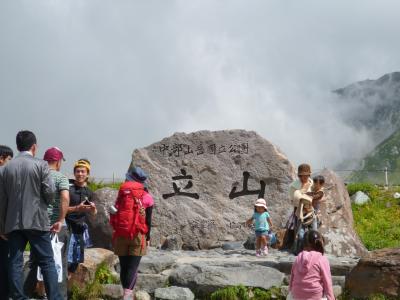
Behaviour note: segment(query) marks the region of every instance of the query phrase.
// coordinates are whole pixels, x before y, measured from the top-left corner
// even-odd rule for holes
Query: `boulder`
[[[257,287],[265,289],[269,289],[273,286],[281,286],[283,282],[285,275],[277,270],[269,267],[243,262],[207,262],[203,261],[190,264],[178,265],[172,272],[169,279],[170,283],[175,285],[187,287],[196,293],[196,295],[204,296],[227,286],[233,286],[241,284],[248,287]]]
[[[400,248],[395,248],[393,249],[383,249],[371,252],[366,256],[361,259],[357,265],[346,278],[346,290],[350,290],[350,296],[358,298],[365,298],[373,294],[382,294],[396,299],[400,298]]]
[[[323,235],[326,243],[325,248],[326,252],[338,256],[350,256],[360,257],[366,254],[367,250],[356,233],[353,226],[354,221],[348,192],[342,180],[332,171],[325,169],[321,173],[325,178],[325,201],[321,205],[322,224],[319,230]]]
[[[115,270],[116,257],[112,251],[106,249],[96,248],[85,249],[85,261],[79,265],[75,273],[72,273],[71,277],[68,281],[69,289],[74,285],[79,287],[83,287],[94,278],[97,267],[102,263],[105,263],[111,271]]]
[[[235,240],[244,240],[252,230],[243,226],[244,221],[252,215],[254,202],[260,196],[265,198],[276,224],[284,225],[290,210],[290,204],[288,200],[288,186],[294,179],[294,167],[280,150],[255,132],[240,130],[212,131],[202,131],[188,134],[177,133],[145,148],[134,150],[132,157],[132,164],[145,170],[149,175],[149,189],[154,197],[156,204],[153,214],[154,233],[152,240],[161,236],[179,235],[182,240],[182,248],[188,250],[216,248],[227,236],[233,236]],[[161,241],[152,241],[157,246]]]
[[[112,229],[109,223],[109,215],[108,208],[115,203],[117,196],[117,191],[113,189],[109,188],[103,188],[94,192],[94,197],[93,201],[96,205],[97,210],[97,214],[94,216],[89,215],[87,219],[88,221],[90,235],[93,247],[97,248],[112,249],[112,238],[111,240],[112,233]]]
[[[166,237],[165,241],[162,244],[161,249],[166,250],[181,250],[183,245],[183,242],[181,236],[177,234],[173,234]]]
[[[102,297],[109,300],[118,300],[122,298],[123,298],[123,296],[124,292],[122,287],[121,284],[104,284],[106,285],[102,285]]]
[[[189,134],[177,133],[145,148],[137,149],[133,152],[131,165],[142,167],[149,175],[148,186],[155,200],[151,238],[151,245],[161,245],[165,249],[172,250],[183,249],[188,250],[211,249],[222,246],[227,237],[237,241],[243,241],[254,232],[243,224],[252,214],[254,202],[260,196],[266,199],[273,222],[277,228],[284,226],[292,210],[288,197],[288,188],[295,176],[294,167],[278,148],[254,132],[241,130],[201,131]],[[326,202],[321,206],[322,222],[321,232],[326,236],[326,252],[340,256],[361,256],[367,252],[353,228],[353,218],[349,196],[342,180],[333,171],[325,170],[321,173],[326,177]],[[89,221],[92,239],[95,246],[111,248],[111,229],[108,223],[108,206],[114,203],[117,192],[110,189],[103,189],[95,192],[95,199],[99,213]],[[246,247],[252,248],[250,240]]]
[[[351,202],[356,204],[357,205],[362,205],[370,201],[370,199],[368,195],[361,191],[359,191],[354,194],[354,195],[351,196]]]
[[[140,300],[151,300],[151,297],[146,291],[140,290],[135,293],[135,298],[133,299]]]
[[[195,299],[194,295],[191,291],[190,289],[180,287],[173,286],[165,288],[160,288],[155,290],[155,299],[166,300],[193,300]]]
[[[138,275],[137,282],[135,288],[139,290],[143,290],[151,294],[158,288],[162,288],[167,286],[168,282],[168,277],[167,275],[157,274],[142,274],[142,273]]]
[[[158,274],[171,267],[176,261],[177,257],[168,252],[162,252],[158,251],[150,250],[147,255],[142,257],[139,267],[139,273],[152,274]]]

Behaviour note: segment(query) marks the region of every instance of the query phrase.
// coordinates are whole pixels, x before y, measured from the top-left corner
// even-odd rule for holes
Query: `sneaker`
[[[256,257],[260,257],[261,255],[261,250],[256,250]]]
[[[263,249],[263,255],[268,255],[268,251],[269,253],[268,248],[266,245]]]

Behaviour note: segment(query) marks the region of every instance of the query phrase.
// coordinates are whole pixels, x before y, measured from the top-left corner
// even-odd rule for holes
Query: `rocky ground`
[[[268,255],[260,258],[254,256],[254,251],[247,250],[236,244],[236,249],[230,250],[219,249],[194,251],[165,251],[152,248],[149,254],[143,258],[140,267],[140,272],[136,288],[143,297],[158,295],[157,299],[194,299],[191,295],[195,295],[196,299],[200,299],[216,290],[228,286],[233,286],[241,284],[250,287],[256,287],[268,289],[273,286],[280,287],[286,293],[291,267],[295,257],[288,253],[272,249]],[[358,263],[359,258],[341,258],[328,255],[330,263],[336,295],[340,295],[345,284],[345,278]],[[81,270],[87,273],[90,268],[95,265],[92,260],[101,260],[98,249],[87,249],[86,262]],[[106,285],[105,290],[105,298],[120,299],[122,291],[119,285]],[[118,259],[110,252],[101,248],[102,257],[110,264],[110,268],[118,272],[119,270]],[[175,298],[168,296],[163,297],[164,293],[180,295]],[[166,288],[172,286],[187,288],[186,290]],[[76,276],[82,282],[84,276]]]

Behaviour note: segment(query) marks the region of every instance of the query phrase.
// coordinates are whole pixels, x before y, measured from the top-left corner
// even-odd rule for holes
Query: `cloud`
[[[340,113],[343,109],[330,91],[358,80],[377,77],[400,68],[398,30],[400,23],[396,13],[400,8],[398,1],[336,1],[332,2],[310,1],[145,1],[76,1],[49,0],[40,2],[12,1],[0,3],[0,55],[1,143],[13,145],[16,132],[21,129],[30,129],[37,133],[41,153],[54,144],[64,149],[68,161],[63,171],[70,173],[73,160],[88,156],[93,163],[93,175],[100,177],[122,177],[134,148],[146,146],[177,131],[214,130],[230,128],[243,128],[256,131],[279,146],[294,163],[309,161],[317,168],[334,166],[345,159],[357,157],[368,152],[374,146],[367,133],[354,130],[343,123]]]

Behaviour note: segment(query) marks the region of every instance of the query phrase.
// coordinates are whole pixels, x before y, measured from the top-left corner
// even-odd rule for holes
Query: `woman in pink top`
[[[304,237],[305,246],[303,251],[298,255],[292,267],[289,288],[289,294],[288,299],[301,300],[319,300],[323,299],[334,300],[335,298],[333,293],[331,273],[328,259],[324,255],[324,241],[322,235],[317,231],[309,230]]]

